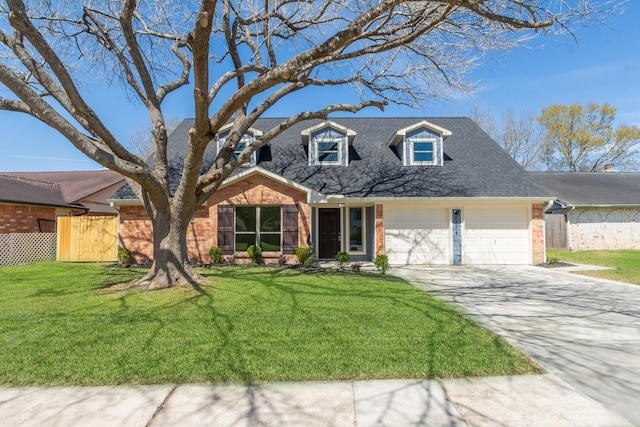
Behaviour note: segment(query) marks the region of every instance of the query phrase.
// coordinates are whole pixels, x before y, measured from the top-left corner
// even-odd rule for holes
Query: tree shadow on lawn
[[[369,358],[376,350],[375,345],[397,345],[399,353],[421,351],[420,365],[410,377],[459,376],[495,373],[490,365],[485,372],[480,372],[476,366],[466,370],[462,361],[451,373],[447,372],[446,354],[451,351],[461,357],[455,347],[479,344],[465,340],[468,333],[474,332],[480,335],[475,338],[496,352],[513,357],[515,350],[499,337],[478,329],[474,323],[401,279],[393,277],[367,276],[335,272],[314,273],[311,282],[307,274],[284,269],[242,268],[220,268],[205,274],[212,278],[213,286],[176,304],[194,304],[209,310],[210,321],[221,341],[217,355],[231,354],[235,379],[247,383],[262,379],[247,368],[247,352],[269,351],[259,344],[270,339],[290,340],[290,344],[313,352],[315,341],[328,352],[335,351],[356,358]],[[236,341],[236,332],[243,327],[242,322],[268,323],[278,317],[278,327],[287,329],[291,335],[256,326],[255,346]],[[334,371],[335,379],[359,379],[399,377],[392,368],[378,372],[349,372],[349,363],[327,359],[327,363],[339,363],[344,372]],[[216,299],[240,299],[231,310],[217,305]],[[312,332],[306,336],[295,328],[299,322],[312,326]],[[369,345],[370,341],[375,342],[366,355],[356,347]],[[315,364],[322,364],[324,358],[321,350],[316,356]],[[539,368],[532,363],[526,372],[540,372]],[[283,379],[315,379],[311,377],[292,377]],[[255,307],[270,307],[264,313]],[[385,316],[398,317],[391,323]],[[327,372],[332,372],[332,366],[326,366]],[[446,340],[455,340],[453,347]],[[296,363],[295,356],[289,362]],[[271,333],[275,336],[260,336]],[[400,366],[404,362],[395,360]]]

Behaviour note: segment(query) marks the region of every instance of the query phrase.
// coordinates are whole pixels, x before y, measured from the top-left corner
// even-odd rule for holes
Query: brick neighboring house
[[[304,122],[290,128],[256,153],[248,164],[236,171],[197,212],[188,229],[188,257],[195,262],[209,262],[208,250],[217,246],[237,260],[246,258],[246,248],[251,244],[262,245],[265,261],[275,262],[283,256],[294,263],[294,249],[312,244],[319,259],[333,259],[338,251],[347,251],[353,261],[371,260],[378,254],[387,254],[392,264],[537,264],[545,261],[543,204],[553,199],[551,193],[542,187],[469,118],[337,118],[333,120]],[[123,186],[111,200],[119,210],[119,241],[131,251],[137,262],[149,262],[152,256],[151,224],[141,204],[128,186]],[[172,177],[177,180],[193,119],[186,119],[169,136],[169,157],[176,167]],[[239,144],[238,151],[280,123],[282,119],[263,118],[257,121]],[[224,142],[228,128],[223,128],[208,148],[204,167],[213,162],[218,149]]]
[[[562,219],[558,227],[564,238],[560,248],[575,250],[595,250],[640,249],[640,173],[620,172],[531,172],[534,177],[557,198],[546,212],[554,217],[546,216],[547,220],[552,221],[553,217]],[[556,226],[559,222],[553,221]]]
[[[55,231],[55,221],[57,216],[68,215],[115,215],[107,201],[124,183],[123,177],[117,172],[103,170],[99,171],[41,172],[0,172],[0,234],[51,232]]]

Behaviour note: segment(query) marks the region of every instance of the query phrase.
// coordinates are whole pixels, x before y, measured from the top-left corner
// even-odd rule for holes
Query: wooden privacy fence
[[[66,262],[113,261],[117,259],[118,227],[118,218],[114,216],[84,216],[74,217],[66,216],[57,218],[57,243],[56,260]]]
[[[567,229],[566,218],[564,214],[544,214],[545,228],[545,234],[546,248],[551,249],[568,249],[567,234]]]

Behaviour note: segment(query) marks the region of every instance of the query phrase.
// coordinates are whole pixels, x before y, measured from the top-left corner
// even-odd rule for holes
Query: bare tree
[[[153,133],[153,128],[151,124],[140,127],[130,138],[129,143],[130,150],[136,155],[142,158],[148,158],[153,154],[155,147]],[[166,126],[167,134],[170,134],[180,124],[181,120],[177,118],[166,119]]]
[[[532,113],[524,113],[519,116],[510,108],[498,121],[490,110],[483,110],[476,107],[472,112],[472,118],[497,142],[503,147],[506,152],[524,168],[530,170],[535,170],[541,167],[542,153],[542,139],[543,129],[537,121],[536,116]]]
[[[250,160],[250,155],[296,123],[338,112],[356,112],[370,106],[381,108],[389,102],[416,105],[423,97],[439,95],[447,88],[461,89],[465,72],[488,52],[509,49],[537,32],[562,31],[579,21],[603,18],[620,1],[456,0],[428,1],[404,0],[202,0],[198,1],[120,0],[8,0],[0,6],[0,43],[3,47],[0,81],[14,97],[0,99],[0,109],[30,114],[58,131],[91,159],[124,175],[153,222],[154,261],[141,286],[162,287],[198,282],[199,278],[187,259],[186,228],[195,212],[236,168]],[[101,77],[108,80],[118,77],[125,88],[122,103],[134,99],[146,107],[153,129],[154,152],[152,166],[123,146],[87,101],[81,82]],[[234,149],[247,130],[274,105],[307,88],[324,86],[355,88],[361,99],[330,100],[319,110],[298,112],[266,132],[234,158]],[[186,87],[192,88],[195,123],[190,131],[179,183],[175,189],[169,186],[170,166],[167,156],[167,127],[162,108],[168,94]],[[212,166],[200,174],[205,150],[226,123],[232,124]]]
[[[616,109],[607,103],[601,104],[590,102],[583,106],[576,103],[569,105],[561,105],[557,104],[544,108],[538,120],[544,127],[545,131],[543,147],[544,160],[549,170],[565,170],[573,172],[580,171],[594,172],[602,170],[606,165],[612,165],[621,170],[637,167],[639,163],[640,147],[640,128],[636,126],[622,125],[614,127]]]

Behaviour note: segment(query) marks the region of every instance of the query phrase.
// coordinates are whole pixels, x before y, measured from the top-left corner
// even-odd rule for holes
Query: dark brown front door
[[[338,208],[321,208],[319,211],[319,245],[318,252],[319,258],[334,259],[340,249],[340,213]]]

